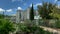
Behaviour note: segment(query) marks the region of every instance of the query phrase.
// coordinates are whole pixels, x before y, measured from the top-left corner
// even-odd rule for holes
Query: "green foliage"
[[[4,15],[2,14],[0,14],[0,19],[2,19]]]
[[[34,25],[30,25],[30,26],[24,23],[20,23],[19,26],[20,31],[25,32],[27,34],[27,33],[30,34],[28,33],[39,34],[49,34],[51,32],[44,31],[42,27],[41,29],[39,26]]]
[[[55,8],[56,5],[51,3],[44,3],[43,1],[43,4],[38,6],[38,11],[42,18],[45,19],[52,19],[53,17],[48,14],[51,14],[53,12],[52,9]]]
[[[60,28],[60,20],[57,20],[55,23],[55,27],[58,28]]]
[[[22,32],[27,32],[25,33],[29,32],[27,33],[33,33],[38,30],[39,31],[41,32],[38,32],[42,34],[44,32],[42,28],[35,26],[37,25],[31,26],[25,25],[21,23],[19,27]]]
[[[10,20],[6,20],[2,19],[1,21],[0,19],[0,34],[9,34],[9,32],[13,32],[15,29],[13,25],[14,24],[8,21]]]
[[[30,19],[31,21],[34,20],[34,12],[33,3],[32,6],[30,10]]]
[[[56,13],[55,13],[52,15],[58,19],[60,19],[60,14]]]

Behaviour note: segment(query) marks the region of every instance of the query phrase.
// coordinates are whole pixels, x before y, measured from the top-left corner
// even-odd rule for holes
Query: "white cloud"
[[[42,3],[38,3],[33,6],[36,7],[39,5],[42,5]],[[32,4],[32,2],[30,5],[31,8]]]
[[[57,2],[57,0],[54,1]]]
[[[1,8],[0,7],[0,12],[4,12],[5,10]]]
[[[30,7],[32,7],[32,3],[31,2]]]
[[[42,3],[37,3],[37,4],[33,6],[37,7],[38,5],[42,5]]]
[[[22,8],[20,7],[18,7],[17,10],[22,10]]]
[[[54,3],[56,3],[60,1],[60,0],[55,0]]]
[[[7,9],[9,10],[5,10],[8,12],[12,12],[12,9]]]

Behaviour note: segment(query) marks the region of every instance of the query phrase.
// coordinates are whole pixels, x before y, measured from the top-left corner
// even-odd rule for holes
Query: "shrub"
[[[2,19],[1,21],[0,19],[0,34],[9,34],[9,32],[13,32],[15,29],[13,25],[13,23],[9,22],[9,20]]]
[[[55,24],[56,29],[57,28],[60,28],[60,20],[57,20]]]
[[[44,33],[48,34],[51,32],[44,31],[42,27],[41,29],[40,27],[35,25],[34,23],[34,25],[30,25],[30,26],[24,23],[20,23],[19,26],[20,31],[25,32],[24,34],[26,33],[27,34],[31,34],[29,33],[36,34],[46,34]],[[32,22],[32,24],[33,24],[33,23]]]

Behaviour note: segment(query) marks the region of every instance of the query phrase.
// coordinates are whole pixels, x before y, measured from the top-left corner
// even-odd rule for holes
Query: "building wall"
[[[16,23],[16,16],[11,16],[10,21]]]
[[[19,23],[21,19],[21,10],[17,10],[16,17],[16,23]]]
[[[24,10],[17,10],[16,19],[17,24],[18,23],[25,20],[29,20],[30,18],[30,8],[27,8],[29,9],[22,11]],[[34,11],[34,16],[35,18],[33,19],[39,19],[38,15],[39,17],[38,11]]]
[[[29,14],[30,16],[30,8],[28,8],[26,12],[28,12],[26,14],[28,20],[30,18]]]

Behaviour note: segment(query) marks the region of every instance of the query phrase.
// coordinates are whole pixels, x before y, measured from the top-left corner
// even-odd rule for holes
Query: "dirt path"
[[[46,31],[52,32],[55,33],[60,34],[60,29],[56,29],[43,26],[39,26],[42,28]]]

